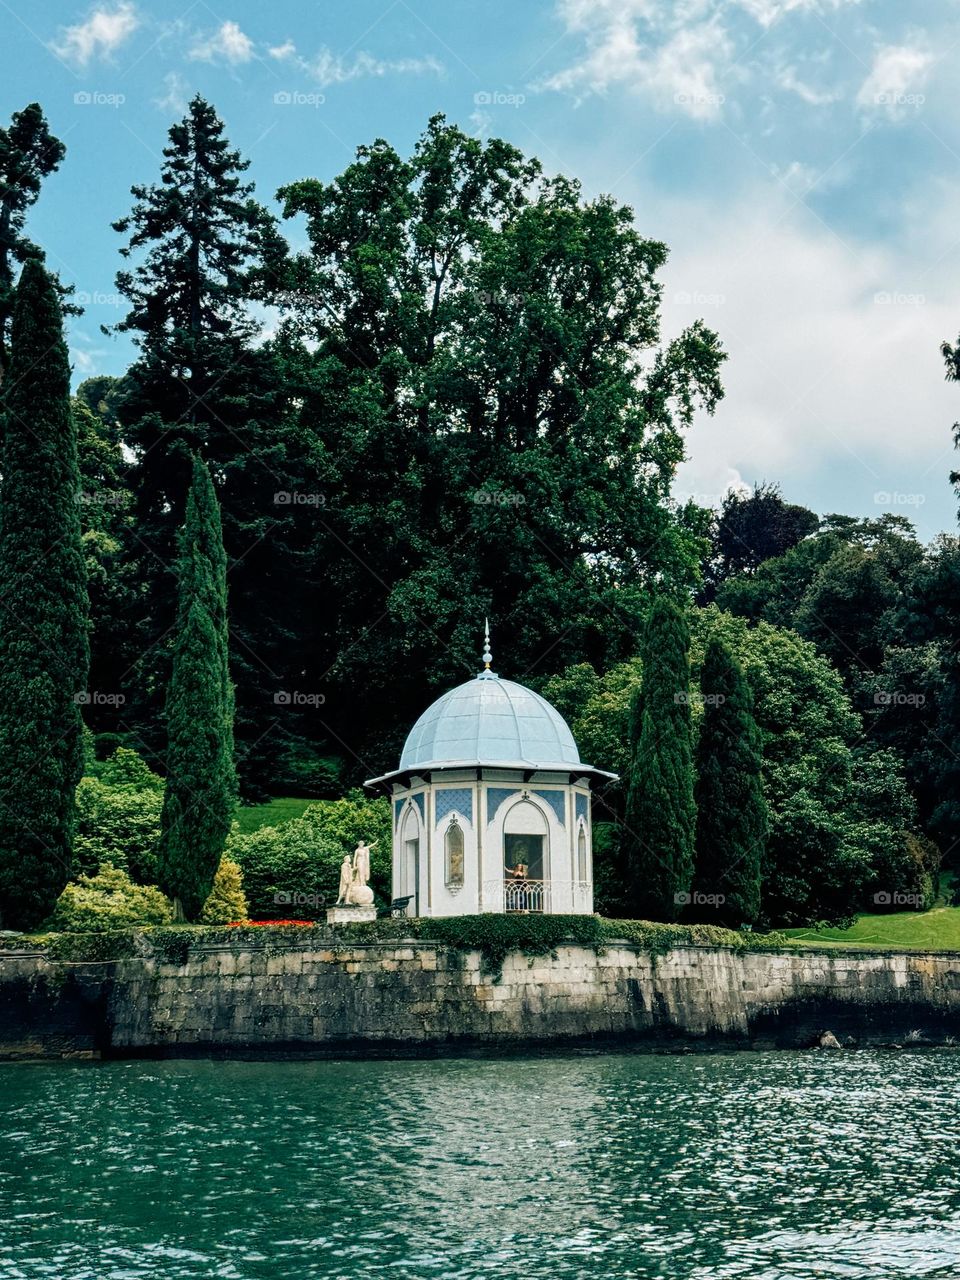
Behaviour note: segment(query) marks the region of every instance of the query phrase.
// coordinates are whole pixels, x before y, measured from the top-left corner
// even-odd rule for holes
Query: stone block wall
[[[622,1044],[656,1048],[686,1046],[800,1047],[812,1044],[825,1029],[863,1044],[943,1040],[960,1035],[960,953],[929,954],[799,950],[751,951],[689,946],[656,956],[624,942],[599,953],[579,946],[561,946],[553,956],[507,955],[499,981],[484,971],[481,954],[447,949],[422,940],[365,945],[339,944],[333,931],[325,941],[277,948],[276,940],[245,937],[234,945],[197,940],[182,962],[163,957],[144,935],[132,957],[102,962],[61,962],[42,949],[0,950],[0,1057],[156,1055],[211,1053],[348,1054],[450,1052],[549,1045]]]

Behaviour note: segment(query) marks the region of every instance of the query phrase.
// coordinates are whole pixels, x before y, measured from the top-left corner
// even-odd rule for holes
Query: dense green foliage
[[[157,858],[163,794],[153,789],[137,790],[127,787],[112,787],[99,778],[83,777],[77,789],[77,827],[74,845],[75,869],[90,875],[103,863],[125,869],[138,884],[156,884],[159,870]]]
[[[220,925],[246,921],[249,913],[249,908],[243,888],[243,878],[241,869],[237,863],[228,857],[222,857],[210,893],[203,907],[200,919],[204,925]]]
[[[2,502],[0,506],[0,921],[6,927],[31,927],[48,915],[70,875],[75,808],[74,790],[83,770],[81,703],[89,698],[86,576],[80,538],[76,433],[69,401],[69,366],[57,289],[38,261],[30,257],[18,285],[11,331],[12,354],[3,392]]]
[[[700,675],[700,696],[703,712],[696,757],[696,859],[691,917],[695,919],[712,918],[725,925],[753,924],[760,916],[761,870],[768,830],[768,813],[762,785],[762,739],[754,716],[752,693],[739,664],[719,636],[710,636]]]
[[[233,691],[228,668],[228,630],[226,608],[226,563],[216,496],[207,467],[195,458],[181,542],[177,631],[166,705],[168,744],[166,757],[167,777],[161,820],[161,836],[158,852],[159,882],[187,918],[196,919],[210,891],[232,821],[236,792],[233,752]]]
[[[241,867],[252,919],[322,919],[327,907],[336,901],[341,863],[345,854],[353,851],[361,837],[373,845],[371,856],[371,886],[381,904],[390,900],[391,825],[389,803],[355,791],[340,801],[322,801],[310,806],[301,817],[289,820],[277,827],[263,827],[249,834],[234,833],[229,842],[228,853]]]
[[[46,926],[50,930],[72,933],[103,933],[122,929],[170,924],[173,914],[170,902],[156,887],[135,884],[120,867],[104,865],[97,874],[90,876],[81,875],[65,887]]]
[[[10,125],[0,129],[0,382],[7,371],[10,362],[9,333],[15,302],[16,269],[29,259],[43,260],[43,251],[28,239],[24,232],[27,209],[37,201],[43,179],[58,168],[65,155],[65,146],[50,131],[39,104],[33,103],[13,114]]]
[[[637,914],[663,920],[676,919],[690,891],[693,876],[695,817],[690,698],[689,628],[680,608],[667,598],[659,597],[651,608],[644,632],[641,683],[630,710],[631,761],[623,827],[622,854],[627,873],[631,901]]]

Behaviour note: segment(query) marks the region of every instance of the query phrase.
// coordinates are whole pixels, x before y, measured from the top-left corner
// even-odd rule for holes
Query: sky
[[[167,128],[199,90],[223,116],[231,143],[249,158],[259,198],[274,210],[277,187],[303,176],[330,180],[349,163],[357,146],[381,136],[408,153],[429,117],[439,111],[473,135],[505,137],[554,172],[579,178],[587,199],[607,191],[634,209],[638,231],[670,246],[664,282],[664,338],[703,316],[726,348],[725,398],[714,417],[698,416],[674,493],[716,506],[730,487],[778,481],[786,497],[822,512],[907,515],[925,540],[956,528],[951,425],[960,417],[960,386],[946,383],[940,345],[960,332],[960,2],[956,0],[344,0],[109,1],[87,7],[69,0],[0,0],[0,120],[36,99],[69,152],[31,213],[28,230],[87,307],[69,334],[76,376],[122,372],[132,353],[127,339],[100,333],[124,313],[114,285],[122,239],[109,225],[130,210],[130,184],[156,181]],[[303,244],[303,226],[288,223],[291,241]]]

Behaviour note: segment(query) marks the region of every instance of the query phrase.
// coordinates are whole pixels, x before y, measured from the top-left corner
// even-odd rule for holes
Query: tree
[[[51,133],[39,104],[31,103],[22,111],[14,113],[9,127],[0,129],[0,382],[6,373],[10,358],[8,343],[10,323],[15,303],[15,284],[17,267],[29,258],[43,259],[42,251],[24,235],[26,212],[37,201],[43,179],[58,168],[65,155],[65,145]]]
[[[121,252],[132,264],[117,275],[117,286],[132,304],[117,328],[133,335],[140,354],[108,405],[120,419],[123,443],[132,454],[137,579],[145,586],[139,650],[144,655],[133,672],[131,716],[150,746],[158,749],[159,692],[167,685],[164,647],[156,643],[171,627],[176,610],[172,566],[195,452],[216,470],[223,515],[223,533],[236,585],[232,617],[233,667],[240,686],[238,726],[247,743],[263,738],[265,713],[276,691],[287,687],[285,661],[298,600],[297,582],[281,537],[270,536],[276,521],[275,492],[305,486],[288,483],[281,407],[286,399],[272,347],[256,342],[260,326],[250,305],[269,288],[273,298],[286,249],[272,216],[253,198],[253,186],[242,178],[249,165],[229,144],[214,108],[197,95],[182,120],[171,127],[158,184],[134,186],[135,208],[113,226],[129,239]]]
[[[196,920],[211,889],[231,824],[236,798],[236,781],[233,754],[233,689],[229,678],[226,597],[226,565],[216,493],[207,467],[195,457],[182,537],[178,576],[178,608],[171,674],[166,701],[168,744],[166,761],[167,773],[158,856],[160,885],[173,900],[178,916]]]
[[[694,863],[695,810],[691,731],[689,629],[680,608],[666,597],[658,597],[651,606],[644,634],[642,658],[643,682],[632,708],[630,736],[633,750],[624,824],[624,854],[637,915],[658,920],[675,920],[691,887]]]
[[[221,860],[209,895],[204,905],[201,915],[202,922],[211,925],[220,925],[246,921],[249,914],[249,908],[243,889],[242,871],[238,864],[224,855]]]
[[[820,522],[815,513],[802,506],[785,502],[777,485],[758,483],[749,494],[732,490],[725,496],[720,514],[715,520],[711,536],[712,554],[706,569],[706,595],[711,599],[717,587],[728,578],[740,574],[751,574],[766,560],[778,557],[816,531]]]
[[[305,600],[322,596],[327,607],[308,611],[300,644],[307,689],[329,688],[324,718],[371,768],[398,751],[404,726],[437,691],[472,670],[484,613],[495,618],[498,649],[514,672],[536,673],[585,660],[603,667],[628,657],[656,584],[680,593],[693,587],[705,544],[705,514],[691,507],[677,512],[668,495],[695,409],[712,410],[720,397],[723,354],[717,336],[699,322],[669,343],[660,342],[661,271],[667,247],[636,232],[633,212],[607,196],[587,201],[576,181],[544,177],[539,165],[502,140],[473,139],[437,116],[406,159],[382,139],[359,150],[356,161],[329,184],[308,178],[282,189],[286,216],[306,215],[310,252],[297,256],[283,300],[293,329],[316,348],[288,347],[297,434],[314,434],[311,490],[329,498],[320,512],[290,507],[283,520],[283,541],[310,536],[300,583]],[[348,692],[362,683],[368,694],[362,709]],[[398,690],[395,675],[400,663],[409,676]]]
[[[84,765],[80,704],[87,698],[88,649],[86,580],[80,534],[76,429],[69,402],[69,365],[57,288],[38,260],[27,259],[16,294],[11,331],[11,357],[5,389],[0,516],[0,917],[5,927],[36,928],[50,912],[70,876],[75,809],[74,793]]]
[[[720,897],[715,919],[732,927],[757,921],[760,910],[761,867],[768,826],[767,808],[762,785],[762,739],[753,714],[753,697],[740,665],[718,635],[710,637],[701,673],[700,690],[704,710],[697,750],[697,777],[695,791],[697,812],[695,889],[702,894]]]

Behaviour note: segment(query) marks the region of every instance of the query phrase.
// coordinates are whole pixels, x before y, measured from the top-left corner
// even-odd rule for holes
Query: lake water
[[[648,1056],[612,1055],[506,1059],[346,1062],[147,1062],[0,1066],[0,1277],[33,1280],[204,1280],[501,1277],[510,1280],[631,1277],[706,1280],[829,1277],[877,1280],[960,1276],[960,1055],[947,1051]]]

